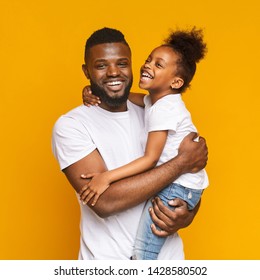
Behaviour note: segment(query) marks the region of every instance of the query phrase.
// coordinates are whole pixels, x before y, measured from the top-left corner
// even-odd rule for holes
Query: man
[[[71,184],[79,195],[87,180],[82,178],[81,174],[101,172],[123,165],[139,157],[143,154],[140,142],[140,134],[143,127],[143,110],[127,100],[132,83],[131,50],[120,31],[108,28],[103,28],[93,33],[86,42],[84,72],[90,83],[93,94],[99,96],[102,101],[100,106],[87,107],[83,105],[76,108],[58,119],[54,127],[53,134],[53,151],[63,171]],[[80,203],[81,211],[81,235],[79,259],[129,259],[132,254],[133,245],[139,221],[145,201],[182,174],[188,172],[194,172],[204,167],[207,160],[207,149],[203,137],[198,143],[193,141],[196,135],[189,135],[183,141],[180,147],[178,156],[166,163],[150,171],[113,183],[100,197],[95,206],[91,206],[91,201],[86,205]],[[192,212],[188,211],[185,202],[178,200],[173,202],[176,211],[171,211],[155,198],[151,215],[154,222],[163,230],[159,231],[153,224],[153,232],[160,236],[169,236],[159,255],[159,259],[183,259],[183,251],[182,242],[176,231],[181,228],[189,225],[197,211],[198,207]]]

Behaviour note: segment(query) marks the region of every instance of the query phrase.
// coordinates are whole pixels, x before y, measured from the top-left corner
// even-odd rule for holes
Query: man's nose
[[[107,74],[109,76],[115,76],[119,75],[120,71],[118,67],[115,65],[111,65],[108,67]]]

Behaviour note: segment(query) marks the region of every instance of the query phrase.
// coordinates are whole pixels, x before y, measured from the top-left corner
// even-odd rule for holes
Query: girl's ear
[[[82,69],[87,79],[89,79],[89,75],[88,70],[86,64],[83,64],[82,67]]]
[[[171,88],[174,89],[178,89],[182,87],[184,83],[184,80],[183,79],[179,77],[175,77],[172,83],[171,84]]]

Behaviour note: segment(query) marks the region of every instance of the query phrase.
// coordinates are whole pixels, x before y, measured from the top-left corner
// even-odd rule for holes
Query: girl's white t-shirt
[[[184,103],[180,94],[170,94],[156,101],[152,106],[149,94],[144,97],[145,109],[145,133],[146,137],[142,137],[142,145],[145,146],[148,133],[153,131],[168,130],[167,140],[157,165],[164,163],[175,157],[178,153],[179,146],[184,137],[191,132],[198,132],[192,121],[191,116]],[[188,173],[184,174],[174,181],[174,182],[182,185],[188,188],[197,189],[205,189],[208,185],[208,177],[206,172],[204,169],[196,173]]]

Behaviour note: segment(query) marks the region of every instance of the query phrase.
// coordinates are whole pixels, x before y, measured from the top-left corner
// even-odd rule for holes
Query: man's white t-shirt
[[[144,126],[143,113],[143,109],[127,101],[128,111],[113,113],[96,106],[88,107],[82,105],[72,110],[59,118],[54,127],[52,139],[52,146],[53,152],[60,165],[60,168],[63,169],[78,161],[97,149],[101,155],[108,169],[113,169],[128,163],[143,155],[143,151],[140,140],[140,136]],[[144,203],[115,215],[105,218],[101,218],[87,206],[80,203],[81,213],[81,237],[80,244],[79,259],[107,260],[114,259],[128,259],[132,256],[132,252],[135,238]],[[177,233],[168,237],[159,255],[158,259],[183,259],[184,257],[182,240]]]

